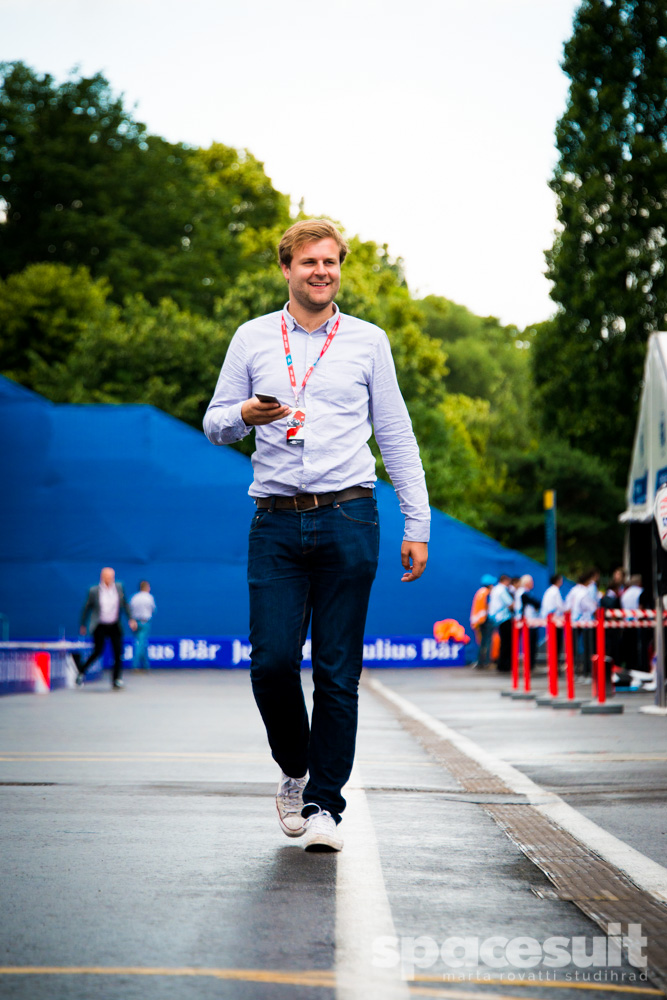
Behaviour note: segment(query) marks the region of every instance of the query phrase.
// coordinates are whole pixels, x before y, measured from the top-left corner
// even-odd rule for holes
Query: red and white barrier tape
[[[647,610],[632,611],[609,609],[605,613],[605,628],[655,628],[655,611]],[[547,627],[547,619],[538,618],[517,619],[520,626],[524,623],[530,628]],[[573,629],[590,629],[597,628],[597,619],[572,621],[571,624]],[[554,615],[552,621],[558,629],[564,626],[564,618]],[[667,611],[662,619],[667,625]]]

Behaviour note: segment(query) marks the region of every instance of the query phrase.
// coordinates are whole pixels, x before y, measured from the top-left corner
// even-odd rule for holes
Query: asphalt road
[[[362,688],[357,764],[341,829],[347,843],[341,855],[309,855],[279,832],[273,799],[278,773],[268,751],[245,671],[169,671],[127,675],[127,689],[113,693],[105,681],[44,696],[25,695],[0,698],[0,997],[35,1000],[150,1000],[383,998],[432,997],[543,997],[608,996],[620,984],[629,996],[655,995],[626,955],[612,969],[599,928],[570,901],[553,896],[549,881],[484,809],[484,797],[466,793],[454,774],[433,757],[367,687]],[[622,716],[599,717],[545,710],[499,698],[500,678],[467,670],[376,671],[383,685],[522,772],[654,862],[666,866],[667,720],[637,713],[646,696],[634,696]],[[560,967],[526,963],[525,948],[546,954],[545,942],[557,936],[568,941]],[[457,964],[456,937],[466,939],[466,965]],[[582,965],[582,947],[594,954],[592,964]]]

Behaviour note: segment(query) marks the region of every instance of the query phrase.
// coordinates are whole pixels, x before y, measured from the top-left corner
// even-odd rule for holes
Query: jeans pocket
[[[255,513],[251,521],[250,530],[251,532],[257,528],[261,523],[269,512],[269,510],[265,509],[264,510],[260,510]]]
[[[344,503],[334,505],[341,515],[347,520],[356,523],[371,526],[377,526],[378,522],[377,505],[375,500],[371,498],[357,498],[359,499],[342,502]]]

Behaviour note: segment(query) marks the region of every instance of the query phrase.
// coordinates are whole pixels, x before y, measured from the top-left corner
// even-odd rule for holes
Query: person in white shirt
[[[571,611],[571,619],[573,624],[582,621],[592,621],[595,617],[599,603],[599,595],[597,584],[600,575],[598,570],[591,569],[579,575],[577,583],[568,594],[565,601],[565,610]],[[575,647],[578,668],[582,676],[589,677],[591,673],[591,659],[595,643],[594,630],[590,628],[579,628],[577,632]]]
[[[512,624],[512,617],[514,597],[510,589],[510,577],[506,574],[501,574],[497,583],[492,589],[489,596],[488,614],[498,629],[500,640],[500,649],[497,667],[498,672],[511,672]]]
[[[540,608],[540,603],[531,593],[534,587],[534,580],[530,574],[524,574],[520,579],[514,595],[514,618],[520,620],[536,618]],[[533,668],[536,661],[538,632],[538,628],[529,628],[530,642],[530,657]]]
[[[625,610],[638,610],[640,606],[640,597],[643,590],[642,579],[641,575],[632,575],[630,579],[628,588],[621,594],[621,608]]]
[[[562,615],[565,608],[565,603],[561,594],[561,588],[563,584],[563,576],[560,574],[556,574],[550,577],[550,585],[545,592],[542,599],[540,610],[540,617],[546,619],[549,614]]]
[[[550,585],[544,593],[541,604],[539,613],[541,618],[545,619],[552,614],[559,617],[563,615],[565,608],[565,602],[561,594],[561,588],[563,584],[563,576],[557,573],[550,577]],[[560,663],[563,645],[563,627],[556,627],[557,653],[557,662]]]
[[[149,581],[141,580],[139,586],[139,591],[133,595],[130,601],[130,611],[137,624],[134,645],[132,666],[134,670],[150,670],[150,663],[148,655],[148,642],[151,626],[151,620],[156,608],[155,601],[151,593],[151,587]]]
[[[428,559],[430,508],[418,446],[398,383],[387,333],[375,325],[340,311],[335,303],[348,246],[340,231],[325,219],[300,220],[284,233],[278,248],[279,263],[290,294],[285,308],[242,324],[232,339],[204,420],[204,433],[214,445],[227,445],[255,432],[251,492],[257,507],[249,532],[248,569],[252,686],[274,759],[282,770],[276,798],[279,826],[287,837],[303,837],[306,851],[340,850],[344,843],[337,829],[346,802],[341,792],[353,768],[366,613],[378,562],[379,526],[374,490],[376,462],[368,443],[373,432],[406,520],[400,556],[404,583],[418,580]],[[311,620],[314,709],[309,721],[300,678],[302,650]]]
[[[137,625],[126,601],[122,584],[115,580],[115,570],[110,567],[104,567],[101,571],[99,584],[90,588],[81,616],[80,633],[85,636],[89,626],[94,642],[93,650],[86,660],[82,663],[77,653],[73,655],[78,671],[76,681],[77,685],[81,685],[86,671],[91,664],[102,655],[107,639],[111,644],[114,655],[112,679],[112,688],[119,689],[125,685],[122,679],[122,632],[120,622],[121,610],[127,615],[130,628],[135,631]]]

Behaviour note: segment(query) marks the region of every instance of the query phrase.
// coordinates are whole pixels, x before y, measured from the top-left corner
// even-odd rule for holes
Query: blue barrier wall
[[[247,633],[246,553],[247,531],[255,507],[246,493],[252,477],[249,459],[228,447],[214,448],[200,432],[147,405],[56,405],[0,376],[0,464],[4,479],[0,502],[3,537],[0,553],[0,611],[10,617],[10,638],[75,635],[87,588],[98,581],[101,566],[112,565],[130,596],[142,577],[150,580],[158,607],[153,631],[161,636],[204,635],[243,635]],[[538,596],[546,587],[546,568],[434,509],[429,565],[421,581],[402,585],[400,556],[403,522],[393,488],[378,482],[377,493],[381,524],[380,561],[366,628],[367,635],[429,635],[435,620],[453,617],[467,626],[472,596],[483,573],[533,574]]]

